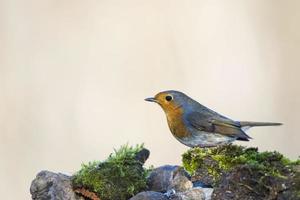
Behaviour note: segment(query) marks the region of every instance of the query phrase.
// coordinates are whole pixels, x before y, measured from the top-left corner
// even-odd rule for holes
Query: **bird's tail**
[[[266,122],[256,122],[244,121],[240,121],[241,128],[242,127],[247,127],[251,128],[249,127],[262,126],[277,126],[282,125],[282,123]]]

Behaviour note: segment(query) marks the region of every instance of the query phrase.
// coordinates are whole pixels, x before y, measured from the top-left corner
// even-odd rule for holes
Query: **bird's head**
[[[153,97],[147,98],[145,100],[150,102],[154,102],[160,105],[162,108],[166,113],[171,112],[178,109],[183,107],[184,106],[188,103],[190,98],[188,96],[181,92],[172,90],[170,90],[166,91],[160,92]]]

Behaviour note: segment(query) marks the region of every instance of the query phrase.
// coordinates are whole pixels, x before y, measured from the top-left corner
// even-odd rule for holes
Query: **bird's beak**
[[[145,101],[153,102],[157,103],[157,100],[155,98],[151,97],[150,98],[146,98]]]

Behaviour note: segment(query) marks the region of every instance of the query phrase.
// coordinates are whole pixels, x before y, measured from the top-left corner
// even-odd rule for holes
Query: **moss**
[[[102,162],[98,161],[90,162],[87,164],[82,164],[82,168],[74,175],[72,179],[72,183],[74,188],[85,188],[92,192],[96,193],[102,200],[109,200],[114,199],[125,200],[129,198],[142,190],[146,189],[146,178],[148,171],[142,167],[143,163],[135,158],[137,154],[143,149],[143,145],[139,145],[135,147],[129,147],[128,145],[124,145],[118,150],[111,154],[106,160]]]
[[[285,171],[289,169],[291,166],[299,164],[300,160],[292,161],[285,157],[277,151],[271,152],[258,152],[257,148],[247,148],[242,146],[234,145],[229,145],[225,146],[221,146],[212,148],[193,148],[184,153],[182,157],[183,167],[192,175],[196,175],[200,168],[202,170],[204,169],[208,175],[212,177],[214,184],[217,184],[222,174],[226,173],[234,168],[239,165],[248,165],[252,168],[257,170],[266,175],[284,178],[285,176]]]

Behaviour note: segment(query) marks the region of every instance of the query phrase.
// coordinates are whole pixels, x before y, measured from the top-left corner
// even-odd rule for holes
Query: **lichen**
[[[234,145],[228,145],[211,148],[193,148],[189,150],[182,155],[182,160],[184,168],[192,175],[196,175],[200,170],[205,170],[205,173],[212,177],[213,181],[213,185],[217,185],[219,181],[221,176],[225,173],[240,165],[246,165],[251,166],[251,168],[259,171],[263,174],[276,177],[285,178],[287,170],[290,170],[291,166],[300,164],[300,160],[292,161],[281,154],[275,151],[271,152],[258,152],[258,148],[247,148],[242,146]]]
[[[73,188],[85,188],[92,192],[93,192],[103,200],[109,200],[113,199],[124,200],[128,199],[132,196],[145,189],[146,189],[146,178],[148,173],[147,169],[143,168],[141,161],[137,160],[136,157],[137,153],[143,149],[143,145],[138,145],[134,147],[130,147],[127,145],[123,145],[119,150],[115,150],[106,160],[102,162],[98,161],[90,162],[86,164],[82,164],[81,169],[76,173],[74,175],[72,179]]]

